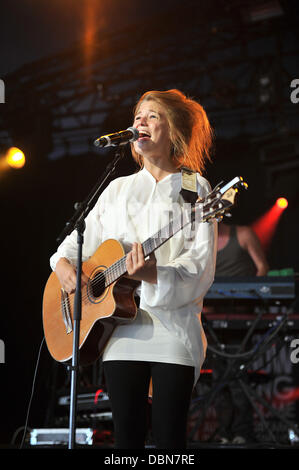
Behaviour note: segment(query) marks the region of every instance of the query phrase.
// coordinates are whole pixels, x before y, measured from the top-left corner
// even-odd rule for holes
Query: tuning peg
[[[228,217],[232,217],[232,215],[228,212],[224,214],[226,215],[224,216]]]
[[[243,177],[239,177],[240,179],[240,184],[247,190],[248,189],[248,185],[243,179]]]

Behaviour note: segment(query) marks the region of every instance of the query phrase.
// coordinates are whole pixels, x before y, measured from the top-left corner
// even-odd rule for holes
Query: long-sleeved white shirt
[[[153,314],[174,338],[183,344],[191,358],[195,369],[195,382],[198,378],[201,366],[204,360],[206,351],[206,339],[202,326],[200,316],[204,296],[214,279],[217,244],[216,239],[216,223],[197,223],[192,228],[190,223],[188,228],[181,230],[155,251],[157,263],[157,283],[153,284],[142,281],[140,291],[140,309]],[[180,193],[182,173],[174,173],[157,182],[148,170],[143,168],[140,172],[113,180],[103,192],[94,207],[87,216],[82,257],[84,261],[94,254],[99,245],[106,240],[113,238],[121,242],[127,252],[133,242],[143,242],[169,223],[169,214],[176,215],[187,207]],[[51,258],[50,263],[53,271],[59,258],[65,257],[75,264],[77,253],[77,234],[73,231],[58,248],[57,252]],[[203,198],[210,190],[209,182],[201,176],[197,175],[198,194]]]

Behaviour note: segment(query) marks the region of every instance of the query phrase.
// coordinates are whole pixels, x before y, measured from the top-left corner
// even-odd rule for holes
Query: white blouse
[[[195,366],[194,362],[189,352],[183,343],[167,329],[155,315],[139,308],[136,317],[134,321],[117,327],[107,344],[104,351],[102,361],[116,360],[159,362],[177,364],[188,366]]]
[[[130,325],[124,325],[127,331],[121,330],[123,325],[117,327],[105,350],[103,361],[115,357],[115,353],[120,346],[116,356],[130,349],[130,339],[134,339],[136,345],[136,325],[141,326],[152,321],[159,327],[157,331],[159,335],[153,338],[154,344],[160,344],[163,352],[163,342],[168,334],[176,344],[183,347],[177,349],[179,357],[185,357],[182,362],[178,359],[174,362],[193,364],[195,368],[195,382],[197,381],[206,352],[206,338],[202,327],[200,314],[204,296],[214,279],[217,244],[217,223],[196,223],[181,230],[155,251],[157,263],[157,284],[142,282],[139,290],[140,306],[135,327],[130,330]],[[106,240],[113,238],[121,242],[127,253],[133,242],[143,242],[169,223],[170,215],[176,217],[180,212],[189,209],[180,194],[182,173],[170,174],[158,182],[145,167],[139,172],[113,180],[102,193],[94,207],[87,216],[82,257],[84,262],[94,254],[99,245]],[[50,260],[53,271],[59,258],[65,257],[75,265],[77,252],[77,233],[73,232],[64,240]],[[197,175],[198,194],[203,198],[210,190],[209,182],[201,176]],[[136,352],[139,356],[139,360],[153,360],[153,344],[149,344],[150,358],[142,347],[146,344],[139,341]],[[167,363],[173,353],[175,357],[174,348],[169,347],[164,355]],[[123,344],[116,345],[118,337]],[[149,321],[145,320],[145,316],[148,311]]]

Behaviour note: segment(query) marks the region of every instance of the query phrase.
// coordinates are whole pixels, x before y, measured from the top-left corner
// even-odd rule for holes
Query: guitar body
[[[126,278],[125,254],[122,244],[115,240],[107,240],[101,245],[90,259],[83,263],[82,269],[90,281],[82,289],[82,308],[80,326],[79,349],[79,363],[83,365],[90,364],[100,357],[116,326],[125,323],[130,322],[136,318],[137,308],[134,298],[134,293],[140,282]],[[60,362],[67,362],[71,360],[73,353],[73,319],[75,294],[68,294],[62,289],[56,274],[52,272],[45,286],[43,301],[43,325],[46,342],[50,353],[54,359]],[[236,177],[223,187],[218,186],[203,199],[199,198],[200,214],[200,222],[208,222],[217,217],[221,219],[234,203],[235,195],[240,186],[248,188],[242,177]],[[197,209],[195,204],[191,211],[191,217],[179,217],[166,226],[160,229],[155,235],[144,241],[142,245],[144,256],[148,256],[180,230],[192,221]]]
[[[82,288],[82,306],[79,343],[79,363],[84,366],[97,360],[101,355],[116,326],[134,320],[137,313],[137,308],[134,298],[134,293],[140,282],[121,277],[106,287],[97,286],[97,280],[106,269],[125,255],[123,247],[117,240],[108,240],[101,244],[93,256],[82,265],[82,269],[89,279],[87,285]],[[68,294],[61,289],[60,282],[53,271],[46,284],[43,299],[43,328],[48,349],[53,358],[59,362],[67,362],[71,360],[73,352],[73,319],[75,294]]]

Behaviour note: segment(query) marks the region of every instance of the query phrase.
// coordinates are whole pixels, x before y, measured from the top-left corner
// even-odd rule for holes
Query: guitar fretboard
[[[177,217],[151,237],[146,240],[142,245],[144,256],[147,257],[168,240],[187,225],[194,220],[195,210],[199,217],[199,222],[206,222],[224,213],[233,205],[237,186],[243,186],[247,187],[247,183],[244,183],[242,177],[235,177],[233,180],[221,188],[218,186],[210,193],[189,211],[184,211]],[[126,254],[100,274],[102,281],[106,287],[107,287],[127,272],[126,265]],[[197,210],[200,204],[202,210]]]
[[[144,241],[142,245],[144,256],[146,257],[148,256],[191,222],[194,209],[189,212],[185,212],[181,214],[181,215],[170,221],[171,222],[158,231],[151,237]],[[103,273],[105,277],[105,287],[107,287],[119,278],[126,273],[126,254],[116,262],[106,269]]]

